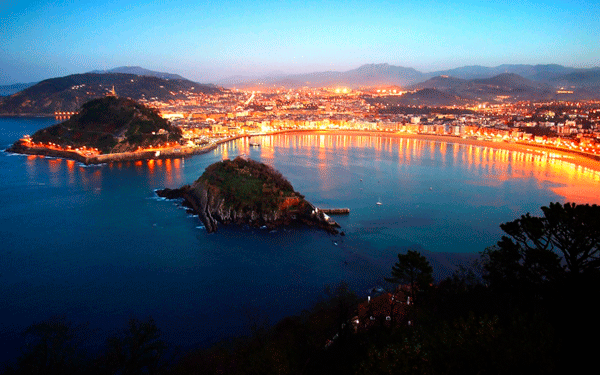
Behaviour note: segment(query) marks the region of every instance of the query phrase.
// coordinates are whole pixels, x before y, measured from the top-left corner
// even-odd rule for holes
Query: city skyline
[[[167,1],[160,5],[132,1],[118,0],[100,4],[87,1],[50,2],[45,1],[10,1],[1,12],[4,26],[0,33],[3,44],[0,55],[0,85],[37,81],[49,78],[125,66],[141,66],[147,69],[178,74],[195,81],[211,83],[232,76],[259,76],[276,73],[291,74],[324,71],[348,71],[364,64],[381,63],[414,68],[425,73],[469,65],[496,66],[504,64],[558,64],[579,69],[600,66],[600,53],[596,38],[600,31],[600,22],[595,15],[593,1],[572,3],[534,0],[514,5],[504,2],[474,1],[446,3],[406,1],[401,4],[383,1],[278,2],[268,1],[258,3],[224,1],[217,4],[195,4],[189,1]]]

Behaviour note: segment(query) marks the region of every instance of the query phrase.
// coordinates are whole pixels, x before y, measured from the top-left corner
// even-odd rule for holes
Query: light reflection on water
[[[210,153],[186,158],[114,163],[86,167],[76,162],[32,156],[0,158],[2,227],[4,261],[0,265],[0,293],[7,301],[0,305],[0,313],[16,330],[55,313],[68,312],[102,327],[114,328],[133,314],[142,317],[152,315],[168,338],[189,343],[223,338],[225,329],[240,330],[239,310],[231,307],[242,299],[248,308],[270,313],[273,320],[308,307],[325,285],[345,280],[360,292],[386,276],[397,252],[412,246],[426,252],[440,274],[453,262],[443,260],[444,253],[460,252],[473,254],[496,242],[501,234],[498,225],[556,200],[598,203],[599,172],[545,155],[417,139],[356,135],[302,133],[252,137],[261,147],[251,147],[247,138],[221,145]],[[155,199],[153,189],[179,186],[195,181],[207,166],[217,161],[243,154],[276,167],[307,199],[321,207],[350,207],[351,215],[337,218],[346,234],[341,240],[311,229],[273,232],[231,227],[210,236],[176,204]]]
[[[376,136],[359,136],[312,134],[296,134],[292,135],[265,136],[259,137],[261,145],[259,156],[263,161],[273,164],[276,153],[286,150],[292,150],[299,156],[307,158],[306,163],[317,165],[320,187],[325,191],[330,190],[331,165],[339,164],[346,168],[352,167],[349,159],[353,156],[365,156],[360,151],[374,151],[375,160],[386,160],[391,158],[400,165],[410,165],[413,160],[429,160],[434,165],[441,168],[460,165],[475,177],[465,183],[482,186],[499,186],[504,182],[514,179],[532,178],[538,181],[538,186],[542,189],[549,184],[551,190],[562,197],[564,201],[580,203],[600,203],[600,195],[596,193],[600,182],[600,171],[578,165],[571,161],[556,157],[549,153],[534,153],[453,143],[437,142],[426,140]],[[247,153],[247,141],[240,140],[236,143]],[[231,146],[222,149],[232,151]],[[335,161],[331,155],[332,151],[335,155]]]

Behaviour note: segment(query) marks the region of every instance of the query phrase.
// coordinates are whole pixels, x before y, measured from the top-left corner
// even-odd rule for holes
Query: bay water
[[[541,214],[540,207],[551,202],[597,203],[598,172],[539,155],[467,145],[372,135],[350,135],[331,133],[291,133],[231,141],[206,154],[183,158],[87,166],[63,159],[0,153],[0,362],[16,357],[22,343],[21,332],[29,325],[59,315],[77,324],[87,322],[99,342],[124,327],[129,319],[153,317],[168,343],[186,348],[207,344],[246,332],[255,321],[268,319],[271,323],[309,307],[322,297],[324,287],[344,281],[359,294],[376,285],[383,285],[399,252],[415,248],[430,258],[437,280],[450,274],[456,264],[473,258],[500,239],[499,225],[526,213]],[[179,187],[197,179],[209,164],[240,155],[266,163],[280,171],[304,197],[319,207],[350,208],[350,216],[335,216],[346,236],[334,235],[312,228],[283,228],[273,231],[247,227],[221,226],[217,233],[207,234],[198,218],[190,216],[177,202],[159,199],[154,189]],[[5,149],[20,137],[55,123],[53,118],[0,118],[0,148]]]

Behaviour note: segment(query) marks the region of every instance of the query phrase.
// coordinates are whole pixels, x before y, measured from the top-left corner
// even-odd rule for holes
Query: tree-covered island
[[[91,100],[83,105],[80,112],[66,121],[37,131],[30,137],[25,137],[14,143],[7,151],[20,153],[48,155],[71,158],[88,163],[108,161],[113,159],[99,156],[109,154],[123,156],[127,153],[139,153],[147,150],[147,156],[155,155],[156,151],[166,147],[173,146],[178,147],[182,136],[181,130],[161,117],[157,111],[147,107],[130,99],[108,96],[103,98]],[[143,159],[145,155],[137,155],[136,159]]]
[[[265,164],[249,159],[238,157],[233,160],[226,160],[210,165],[192,185],[186,185],[178,189],[165,189],[156,191],[158,195],[170,199],[183,198],[185,205],[199,216],[208,232],[216,231],[218,223],[248,224],[254,226],[265,226],[269,228],[297,223],[319,226],[333,233],[337,233],[337,224],[307,201],[304,196],[294,190],[291,184],[275,169]]]

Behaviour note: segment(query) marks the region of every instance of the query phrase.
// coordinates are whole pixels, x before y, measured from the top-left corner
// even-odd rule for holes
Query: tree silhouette
[[[600,325],[597,321],[597,311],[593,297],[600,282],[600,207],[596,205],[567,203],[550,203],[548,207],[542,207],[543,216],[538,217],[528,214],[500,226],[506,234],[494,247],[484,251],[484,277],[497,300],[509,309],[514,307],[522,310],[541,311],[548,316],[556,331],[557,341],[565,343],[562,347],[563,354],[556,361],[562,372],[576,372],[572,358],[582,358],[575,363],[583,368],[583,364],[594,365],[595,347],[586,343],[593,341],[600,333]]]
[[[543,217],[533,217],[529,213],[516,220],[502,224],[501,228],[509,237],[503,236],[497,247],[501,254],[507,255],[512,254],[510,262],[503,262],[503,266],[515,269],[520,269],[526,266],[543,279],[551,278],[561,272],[561,267],[557,266],[558,260],[564,260],[565,271],[573,275],[595,273],[600,267],[600,206],[594,205],[577,205],[573,203],[566,203],[562,205],[558,203],[550,203],[549,207],[542,207]]]
[[[410,285],[410,292],[413,299],[416,293],[414,292],[419,288],[427,288],[433,281],[432,272],[432,268],[426,258],[416,251],[408,250],[406,254],[398,254],[398,261],[392,267],[392,278],[385,278],[386,281],[397,284]]]
[[[161,362],[166,346],[160,339],[160,331],[151,317],[145,323],[133,318],[129,320],[128,326],[121,335],[109,338],[107,344],[108,348],[105,361],[108,372],[126,374],[152,374],[157,373],[160,369],[162,364]]]
[[[76,325],[62,317],[53,317],[47,320],[31,325],[22,333],[26,341],[26,345],[23,353],[17,360],[16,367],[11,369],[14,373],[35,374],[74,374],[83,372],[84,355],[79,346],[86,327]]]

